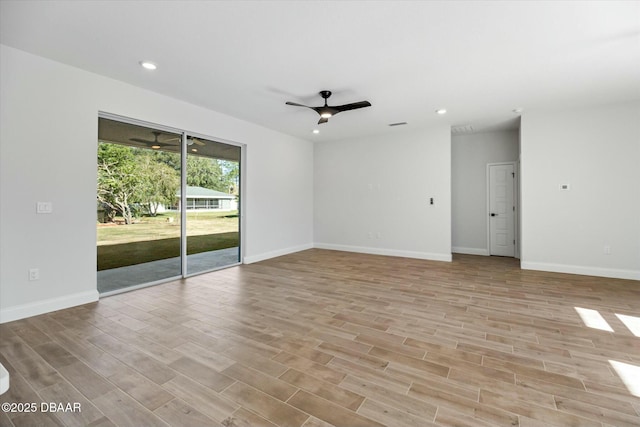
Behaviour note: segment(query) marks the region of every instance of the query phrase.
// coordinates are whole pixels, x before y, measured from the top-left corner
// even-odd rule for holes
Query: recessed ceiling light
[[[513,108],[513,113],[519,114],[523,112],[523,108],[519,107],[514,109]]]
[[[148,70],[153,70],[157,69],[157,65],[152,62],[148,61],[140,61],[140,65],[144,68]]]
[[[312,132],[312,133],[317,134],[320,132],[318,129],[314,129]]]
[[[321,118],[327,118],[327,119],[331,117],[332,117],[332,113],[328,112],[323,112],[320,114]]]
[[[447,113],[447,110],[443,108],[436,110],[436,113],[440,115],[443,115]]]

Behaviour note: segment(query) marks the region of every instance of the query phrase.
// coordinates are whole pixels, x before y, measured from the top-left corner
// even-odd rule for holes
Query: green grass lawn
[[[130,225],[97,224],[97,253],[98,271],[176,257],[180,256],[180,228],[179,219],[175,213],[169,213],[151,217],[145,217]],[[187,212],[187,255],[239,246],[239,225],[237,212]],[[173,218],[173,222],[168,222],[169,218]]]
[[[180,238],[161,239],[149,241],[141,241],[110,245],[97,246],[98,254],[97,258],[98,264],[98,271],[176,257],[180,256]],[[187,255],[235,247],[239,246],[239,232],[228,232],[215,234],[191,236],[187,238]]]

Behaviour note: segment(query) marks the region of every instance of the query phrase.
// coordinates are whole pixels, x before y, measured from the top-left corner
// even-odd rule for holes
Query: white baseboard
[[[452,247],[452,253],[462,254],[477,255],[486,256],[490,256],[489,250],[485,248],[476,248],[456,247]]]
[[[336,250],[340,251],[362,253],[368,254],[401,257],[439,261],[452,262],[452,254],[435,253],[431,253],[411,251],[397,250],[380,248],[364,247],[346,245],[342,245],[323,243],[315,243],[314,247],[320,249]]]
[[[99,295],[97,290],[68,295],[16,306],[0,310],[0,324],[51,312],[76,306],[98,301]]]
[[[312,243],[291,247],[269,252],[256,255],[248,256],[243,257],[243,264],[249,264],[285,255],[305,250],[311,249],[315,246]]]
[[[611,268],[590,267],[580,266],[560,264],[545,263],[521,261],[521,269],[543,271],[593,276],[634,280],[640,280],[640,270],[610,269]]]

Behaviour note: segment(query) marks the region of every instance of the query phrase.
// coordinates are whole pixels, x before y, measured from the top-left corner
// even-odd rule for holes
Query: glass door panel
[[[156,129],[103,118],[99,118],[98,134],[97,183],[97,267],[98,292],[104,294],[135,286],[181,276],[180,204],[178,200],[180,189],[181,163],[181,134]]]
[[[186,247],[187,251],[186,274],[188,275],[236,264],[240,261],[240,224],[239,220],[240,192],[240,147],[189,135],[186,139],[186,189],[184,203],[186,218]]]

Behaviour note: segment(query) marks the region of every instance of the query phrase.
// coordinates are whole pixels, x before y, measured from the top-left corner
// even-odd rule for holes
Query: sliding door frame
[[[183,131],[182,155],[184,183],[184,187],[181,190],[181,194],[184,194],[186,199],[186,177],[187,147],[187,137],[192,137],[234,146],[239,147],[240,151],[240,158],[239,167],[240,171],[239,178],[240,198],[238,206],[239,228],[239,259],[237,262],[220,267],[216,267],[209,269],[189,274],[187,272],[187,265],[186,244],[187,240],[186,229],[186,208],[181,211],[184,216],[182,219],[185,229],[183,234],[184,240],[183,244],[185,254],[183,260],[183,273],[182,277],[186,278],[230,267],[242,264],[244,259],[244,250],[245,242],[244,238],[245,222],[245,202],[246,182],[245,175],[246,153],[247,149],[245,144],[227,140],[195,132],[187,131]]]
[[[123,116],[99,110],[98,117],[123,123],[145,127],[181,135],[181,169],[180,186],[181,190],[180,213],[181,217],[180,246],[181,271],[180,275],[137,285],[106,293],[100,296],[106,296],[141,288],[155,285],[202,274],[242,264],[244,260],[245,234],[245,222],[246,164],[246,144],[241,143],[186,130]],[[190,274],[187,273],[187,247],[186,216],[187,140],[188,136],[234,146],[240,148],[240,160],[239,165],[240,171],[239,178],[240,200],[238,205],[239,227],[239,260],[235,263]]]

